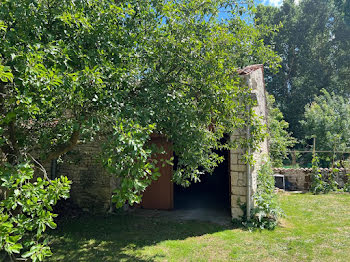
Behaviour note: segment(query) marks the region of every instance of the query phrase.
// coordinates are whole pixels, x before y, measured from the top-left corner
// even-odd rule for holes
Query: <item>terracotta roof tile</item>
[[[262,64],[257,64],[255,65],[251,65],[246,67],[242,69],[240,69],[237,71],[239,75],[248,75],[253,72],[264,67],[263,66]]]

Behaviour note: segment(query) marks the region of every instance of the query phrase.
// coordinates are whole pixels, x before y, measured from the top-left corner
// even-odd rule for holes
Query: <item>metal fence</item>
[[[288,159],[285,160],[284,163],[285,166],[310,168],[312,165],[312,161],[313,155],[315,152],[318,156],[320,161],[320,167],[327,168],[332,167],[336,164],[341,165],[338,167],[345,167],[346,161],[350,159],[350,151],[337,151],[315,150],[302,150],[290,150]]]

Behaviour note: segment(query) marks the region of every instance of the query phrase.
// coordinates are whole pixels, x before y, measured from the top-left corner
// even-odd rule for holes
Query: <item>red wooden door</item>
[[[163,165],[164,162],[158,160],[158,167],[161,174],[158,180],[152,182],[152,184],[148,187],[144,193],[142,198],[141,207],[147,209],[157,209],[168,210],[173,209],[174,205],[173,196],[173,181],[172,183],[173,167],[168,164]],[[151,143],[153,143],[158,146],[162,146],[166,152],[165,154],[155,156],[156,160],[165,159],[169,159],[173,156],[173,152],[171,149],[171,143],[167,141],[165,137],[157,135],[152,135]]]

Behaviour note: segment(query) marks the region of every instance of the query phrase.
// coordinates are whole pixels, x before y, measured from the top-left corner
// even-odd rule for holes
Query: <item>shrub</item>
[[[261,229],[268,229],[272,230],[277,226],[279,217],[283,216],[283,212],[279,205],[277,200],[277,196],[275,192],[274,180],[271,162],[267,159],[258,172],[257,181],[257,190],[253,197],[254,202],[254,206],[251,211],[251,216],[250,220],[243,223],[243,224],[250,229],[258,228]],[[245,209],[244,205],[242,209]]]

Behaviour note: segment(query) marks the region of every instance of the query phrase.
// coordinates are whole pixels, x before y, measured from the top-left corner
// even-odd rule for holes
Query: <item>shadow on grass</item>
[[[50,231],[51,249],[54,254],[49,261],[147,261],[162,260],[163,257],[160,251],[158,256],[148,256],[140,252],[142,248],[148,246],[154,246],[158,243],[168,240],[183,240],[190,237],[200,236],[205,234],[209,234],[229,229],[227,227],[206,222],[190,221],[176,221],[166,218],[151,218],[121,213],[121,214],[99,217],[86,215],[79,218],[61,223],[56,230]]]

